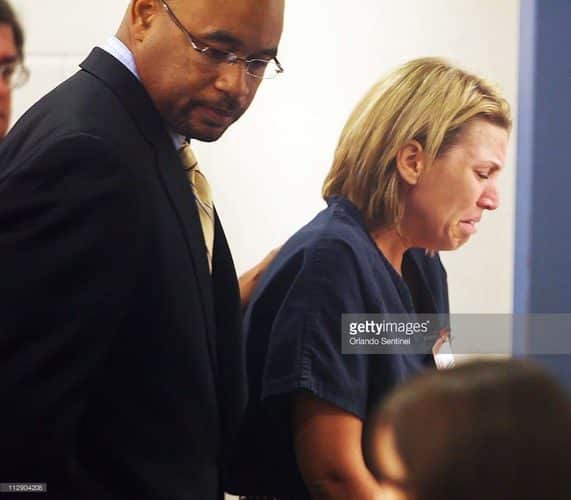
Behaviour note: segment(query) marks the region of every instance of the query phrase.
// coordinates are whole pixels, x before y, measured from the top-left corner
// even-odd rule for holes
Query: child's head
[[[527,360],[477,361],[442,372],[430,372],[409,381],[396,390],[368,420],[365,433],[364,449],[368,465],[390,498],[406,500],[504,500],[571,499],[571,483],[568,470],[571,463],[571,401],[568,394],[543,370]]]

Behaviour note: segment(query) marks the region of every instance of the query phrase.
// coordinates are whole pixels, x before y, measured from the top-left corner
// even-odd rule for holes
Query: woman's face
[[[495,210],[499,205],[498,176],[504,164],[508,140],[507,130],[482,119],[476,119],[466,127],[459,139],[458,143],[436,159],[431,166],[423,172],[417,183],[410,188],[405,196],[405,209],[401,227],[402,234],[415,246],[436,250],[453,250],[465,243],[477,230],[477,226],[485,210]]]

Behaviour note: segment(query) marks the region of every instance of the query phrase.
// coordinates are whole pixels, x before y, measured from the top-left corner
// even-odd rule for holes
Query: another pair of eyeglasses
[[[284,72],[284,69],[276,57],[271,59],[243,58],[230,51],[221,50],[197,41],[193,35],[184,27],[165,0],[161,0],[162,4],[171,19],[186,36],[192,48],[204,57],[206,61],[214,65],[225,63],[228,64],[235,64],[241,62],[245,64],[247,74],[257,79],[270,79],[275,77]]]
[[[19,61],[0,62],[0,78],[7,87],[11,90],[21,87],[29,80],[29,70]]]

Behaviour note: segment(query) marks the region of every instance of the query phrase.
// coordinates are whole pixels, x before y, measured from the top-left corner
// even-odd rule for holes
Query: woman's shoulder
[[[368,281],[370,276],[389,279],[388,271],[383,267],[378,250],[361,220],[356,208],[345,200],[330,200],[327,207],[316,215],[313,219],[295,233],[284,245],[260,281],[256,295],[261,294],[267,289],[289,290],[294,285],[304,290],[316,287],[322,289],[324,285],[331,285],[357,288]]]
[[[343,198],[328,199],[328,206],[316,215],[313,219],[294,234],[288,241],[286,245],[296,250],[311,254],[315,252],[343,256],[354,255],[365,249],[374,251],[374,246],[357,209],[351,202]]]

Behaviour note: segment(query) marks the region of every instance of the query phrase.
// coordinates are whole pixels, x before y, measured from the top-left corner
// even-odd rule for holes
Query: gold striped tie
[[[212,253],[214,241],[214,209],[211,188],[205,176],[198,168],[198,163],[188,142],[186,142],[179,152],[195,196],[197,206],[205,242],[207,257],[210,272],[212,272]]]

